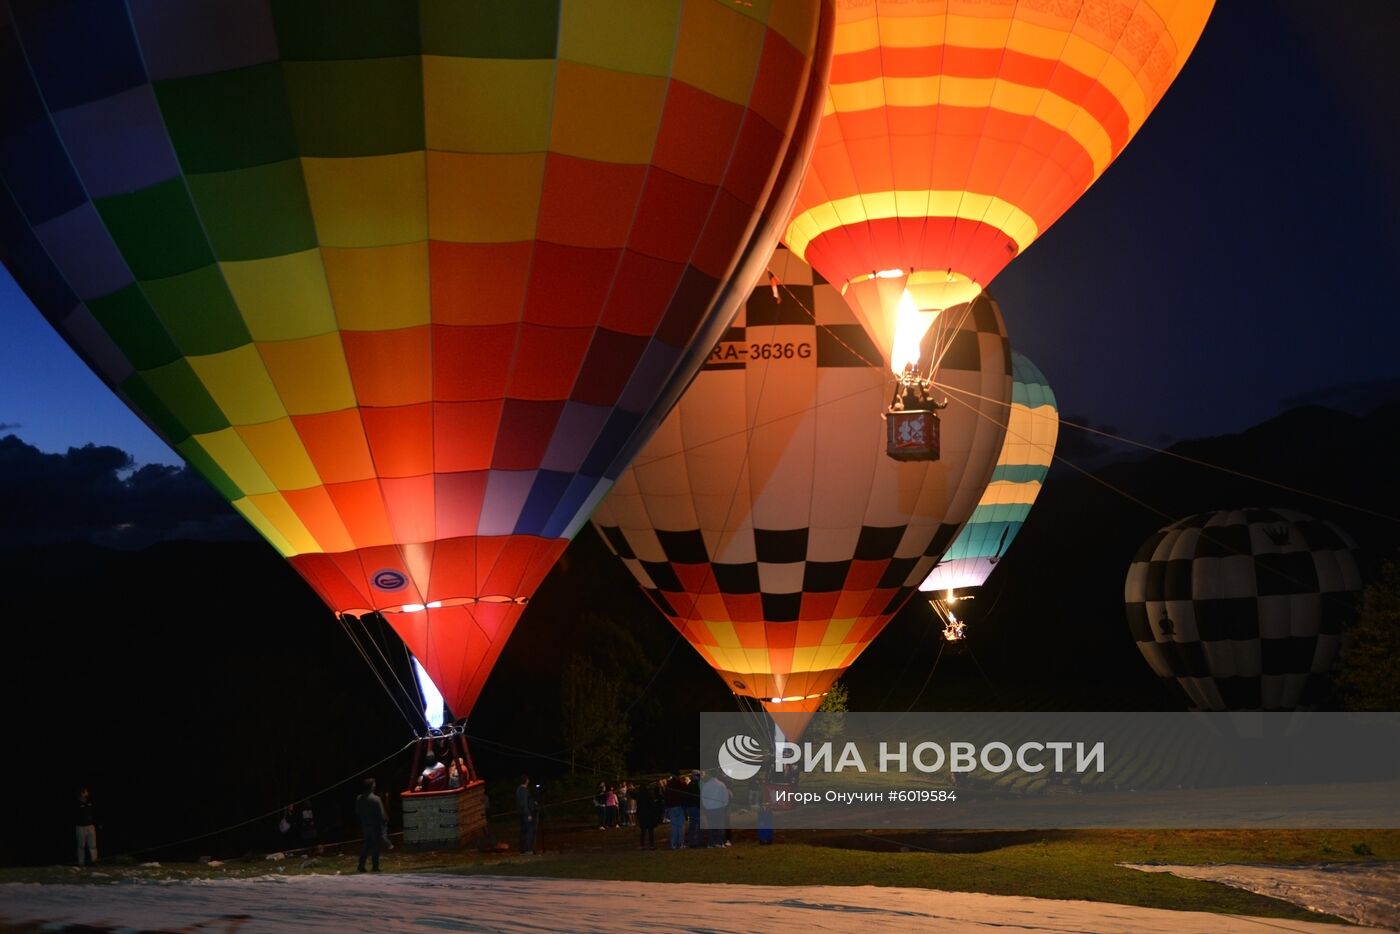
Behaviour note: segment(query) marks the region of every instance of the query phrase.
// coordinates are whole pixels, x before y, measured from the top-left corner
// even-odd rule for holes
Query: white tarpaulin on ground
[[[11,921],[64,922],[118,928],[253,932],[276,931],[497,931],[722,932],[789,931],[820,932],[937,930],[941,932],[1094,932],[1176,934],[1185,931],[1252,933],[1283,926],[1289,931],[1337,934],[1335,925],[1255,919],[1090,902],[946,892],[911,888],[812,886],[773,887],[724,884],[677,884],[485,876],[398,874],[342,876],[314,875],[249,879],[94,886],[14,884],[0,886],[0,918]]]
[[[1177,865],[1125,865],[1129,868],[1152,872],[1168,872],[1184,878],[1218,882],[1327,913],[1361,924],[1388,929],[1400,929],[1400,863],[1352,863],[1311,866],[1281,866],[1224,864],[1181,866]]]

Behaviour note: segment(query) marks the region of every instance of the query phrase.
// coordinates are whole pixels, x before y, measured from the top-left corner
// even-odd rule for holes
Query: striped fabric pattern
[[[1059,417],[1055,398],[1042,372],[1027,358],[1013,350],[1013,395],[1006,435],[996,469],[974,513],[920,589],[924,591],[962,590],[982,587],[1016,537],[1041,490],[1053,458],[1059,427]]]
[[[967,315],[948,313],[962,323],[943,361],[939,381],[991,398],[976,410],[955,404],[942,412],[944,445],[940,462],[898,462],[886,457],[882,414],[890,387],[880,355],[835,288],[786,250],[779,249],[770,267],[787,290],[775,303],[768,281],[760,281],[738,319],[676,408],[596,511],[592,521],[654,602],[735,692],[778,710],[813,709],[838,675],[855,660],[923,581],[972,512],[1002,449],[1005,403],[1011,398],[1011,352],[998,308],[985,296]]]
[[[358,612],[443,603],[399,627],[458,713],[465,713],[528,596],[696,366],[688,347],[712,343],[737,304],[729,280],[758,270],[787,214],[816,118],[831,6],[794,0],[739,5],[721,0],[513,0],[509,3],[384,0],[0,0],[0,257],[46,317],[132,407],[289,559],[335,610]]]
[[[877,0],[840,4],[831,78],[816,152],[784,241],[833,283],[887,268],[946,271],[983,286],[1052,224],[1096,180],[1129,142],[1180,70],[1204,27],[1213,0]]]
[[[1156,532],[1140,548],[1128,572],[1125,595],[1129,628],[1145,659],[1160,678],[1178,684],[1195,708],[1207,710],[1286,710],[1315,707],[1324,697],[1328,672],[1336,658],[1345,626],[1355,619],[1357,594],[1361,588],[1354,540],[1334,524],[1289,509],[1249,509],[1204,513],[1186,518]]]

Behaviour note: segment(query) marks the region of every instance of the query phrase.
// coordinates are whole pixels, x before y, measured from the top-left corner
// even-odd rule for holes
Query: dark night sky
[[[1146,440],[1199,436],[1241,429],[1277,413],[1281,402],[1352,384],[1396,380],[1400,373],[1394,357],[1400,326],[1391,280],[1400,260],[1400,64],[1393,50],[1400,33],[1400,3],[1395,0],[1220,0],[1200,44],[1177,82],[1122,157],[1068,214],[1001,275],[994,285],[1017,347],[1041,365],[1060,398],[1062,411]],[[125,448],[140,462],[175,462],[175,455],[118,402],[51,331],[6,275],[0,271],[0,317],[6,323],[0,349],[0,425],[46,451],[93,441]]]

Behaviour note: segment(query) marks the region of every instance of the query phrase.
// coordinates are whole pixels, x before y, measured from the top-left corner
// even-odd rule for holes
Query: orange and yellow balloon
[[[919,340],[939,311],[970,300],[1070,207],[1122,151],[1177,75],[1201,33],[1213,0],[847,0],[838,5],[834,55],[817,148],[783,241],[831,282],[839,285],[897,373],[919,358]]]

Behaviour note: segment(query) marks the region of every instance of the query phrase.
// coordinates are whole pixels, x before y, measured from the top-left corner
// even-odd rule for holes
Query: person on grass
[[[707,848],[721,847],[725,845],[724,837],[728,822],[728,810],[731,797],[731,792],[720,776],[719,771],[712,772],[701,788],[700,796],[703,813],[702,820],[705,830],[705,844]]]
[[[538,805],[535,797],[531,792],[528,775],[522,775],[520,784],[516,787],[516,805],[520,821],[520,852],[524,854],[536,852],[536,844],[538,825]]]
[[[78,791],[75,815],[75,826],[77,849],[77,866],[85,866],[85,857],[89,857],[91,865],[96,865],[98,858],[96,830],[96,812],[88,787],[83,787]]]
[[[387,843],[387,813],[383,801],[376,793],[376,781],[372,778],[366,778],[364,782],[364,792],[356,798],[355,809],[363,834],[363,842],[358,861],[357,872],[366,872],[366,860],[369,858],[373,872],[380,872],[380,857],[383,846]]]
[[[678,772],[672,775],[665,786],[664,804],[670,827],[670,848],[674,850],[684,848],[685,810],[685,797],[683,793],[682,780]]]
[[[629,804],[639,830],[639,849],[655,850],[655,829],[660,820],[663,804],[660,796],[661,790],[659,786],[647,785],[632,785],[629,797]]]

